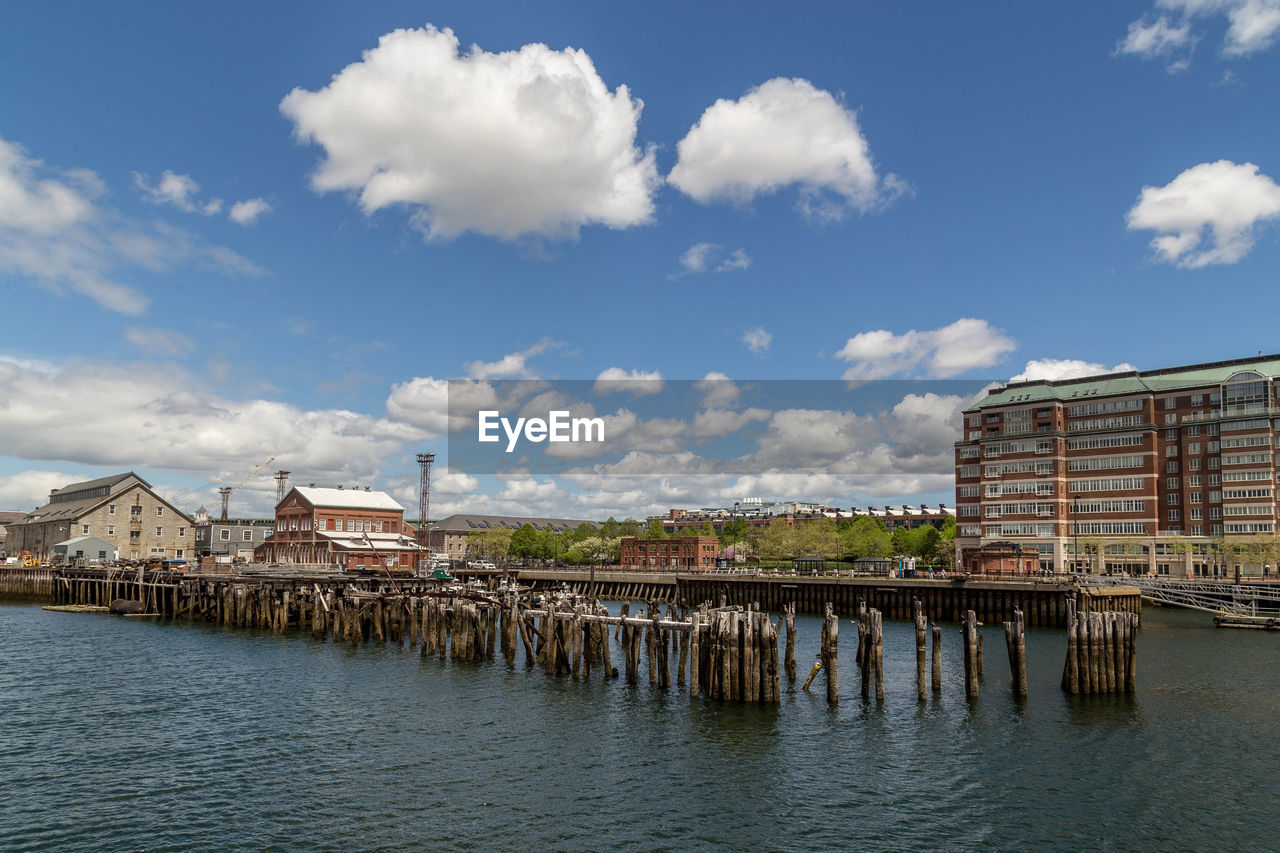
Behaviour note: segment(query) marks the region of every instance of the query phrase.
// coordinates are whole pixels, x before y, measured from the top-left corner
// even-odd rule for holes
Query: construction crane
[[[251,479],[256,476],[272,462],[277,457],[271,456],[267,460],[251,469],[249,473],[239,482],[236,485],[228,487],[222,487],[218,489],[221,499],[221,513],[220,522],[228,522],[228,505],[231,494],[247,483]]]

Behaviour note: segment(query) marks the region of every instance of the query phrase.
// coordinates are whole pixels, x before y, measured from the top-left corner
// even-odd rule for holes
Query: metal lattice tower
[[[282,501],[287,491],[287,482],[290,471],[280,470],[273,476],[277,483],[277,505]]]
[[[431,469],[436,453],[418,453],[416,457],[421,469],[419,513],[418,544],[425,548],[429,546],[429,537],[427,531],[427,526],[429,518],[430,482]]]
[[[225,523],[228,519],[228,506],[230,496],[234,490],[234,487],[222,487],[218,489],[221,499],[221,513],[220,520]]]

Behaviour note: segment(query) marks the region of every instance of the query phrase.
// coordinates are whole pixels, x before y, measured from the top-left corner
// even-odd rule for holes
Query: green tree
[[[638,520],[629,517],[619,525],[618,537],[639,537],[643,531],[643,526]]]
[[[511,534],[510,545],[510,554],[522,559],[528,559],[537,558],[539,551],[538,531],[530,524],[526,523]]]
[[[611,516],[600,526],[599,534],[602,538],[609,539],[616,538],[620,536],[621,525],[616,519]]]
[[[664,529],[661,519],[654,519],[649,521],[644,534],[644,538],[649,539],[665,539],[669,537],[667,533]]]
[[[891,550],[891,538],[883,521],[878,518],[863,515],[855,519],[845,530],[842,535],[845,554],[852,559],[869,558],[880,558],[888,555]]]
[[[486,530],[472,535],[468,539],[468,549],[472,558],[479,559],[486,559],[494,562],[505,561],[509,552],[509,548],[512,537],[512,531],[504,528]]]
[[[799,539],[796,530],[782,518],[774,518],[760,534],[757,545],[758,554],[765,559],[779,561],[796,556]]]
[[[833,559],[839,556],[843,550],[841,540],[834,520],[827,518],[820,518],[797,524],[799,542],[798,546],[799,556],[818,556],[827,559]]]

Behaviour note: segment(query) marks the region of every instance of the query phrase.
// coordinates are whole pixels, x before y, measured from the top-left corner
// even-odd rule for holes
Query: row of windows
[[[1221,428],[1224,431],[1232,431],[1267,428],[1271,425],[1268,418],[1254,418],[1235,421],[1227,421],[1222,423]]]
[[[1068,450],[1080,450],[1137,446],[1142,445],[1145,439],[1145,435],[1140,433],[1116,436],[1096,436],[1085,438],[1074,438],[1068,440]]]
[[[1142,467],[1144,463],[1144,455],[1124,455],[1120,456],[1102,456],[1068,460],[1068,471],[1082,471]]]
[[[81,524],[81,535],[91,535],[91,525],[87,524]],[[113,523],[106,526],[106,536],[114,536],[116,527]],[[185,526],[177,528],[179,537],[185,536],[187,528]],[[155,528],[156,532],[155,536],[163,536],[163,527],[159,526]],[[141,538],[135,535],[131,538]]]
[[[1021,524],[1010,524],[990,525],[986,526],[986,537],[1027,536],[1050,537],[1054,535],[1054,524],[1023,523]]]
[[[1053,509],[1053,504],[1048,502],[1019,502],[1015,503],[991,504],[986,506],[985,516],[989,518],[997,518],[1003,515],[1024,514],[1052,515]]]
[[[960,458],[975,458],[979,456],[979,448],[975,446],[966,446],[959,449],[959,454]]]
[[[1145,402],[1141,399],[1128,399],[1130,400],[1110,401],[1076,405],[1068,407],[1068,415],[1072,417],[1131,411],[1142,411]]]
[[[1231,533],[1251,533],[1274,532],[1274,523],[1268,522],[1251,522],[1249,523],[1228,523],[1224,525],[1226,532]]]
[[[1245,504],[1243,505],[1227,505],[1223,507],[1223,514],[1228,517],[1249,516],[1265,516],[1270,517],[1274,516],[1274,509],[1272,504]]]
[[[1254,435],[1235,438],[1224,438],[1221,442],[1221,447],[1226,448],[1253,447],[1262,446],[1270,446],[1270,437],[1267,435]],[[1280,442],[1280,435],[1276,438]]]
[[[1145,522],[1086,522],[1069,526],[1072,535],[1107,535],[1146,534],[1149,525]]]
[[[1078,431],[1104,429],[1112,429],[1142,425],[1147,423],[1142,415],[1129,415],[1120,417],[1104,418],[1099,418],[1068,423],[1068,431]]]
[[[1267,481],[1271,479],[1271,470],[1251,470],[1249,471],[1238,471],[1226,472],[1221,475],[1224,482]],[[1277,477],[1280,478],[1280,472],[1277,472]]]
[[[976,484],[970,485],[962,485],[958,487],[958,498],[974,497],[978,497],[980,486]]]
[[[108,515],[116,515],[116,504],[108,504]],[[141,515],[141,507],[136,505],[131,507],[131,514],[136,515]],[[156,517],[163,517],[164,513],[164,506],[156,506]]]
[[[1008,441],[989,444],[984,447],[984,455],[988,457],[997,457],[1003,455],[1034,452],[1042,454],[1053,452],[1053,440],[1034,440]]]
[[[1142,499],[1124,499],[1122,500],[1099,500],[1076,502],[1072,504],[1073,512],[1086,513],[1123,512],[1144,512],[1146,501]]]
[[[228,528],[224,528],[219,531],[219,540],[225,542],[230,541],[230,536],[231,530]],[[252,542],[252,529],[242,529],[242,541],[247,542]]]
[[[1048,495],[1053,495],[1053,484],[1049,482],[1044,482],[1032,480],[1022,480],[1003,483],[987,484],[985,488],[985,497],[990,498],[1001,497],[1007,495],[1027,494]]]
[[[1240,488],[1224,490],[1223,495],[1226,499],[1255,498],[1265,498],[1270,499],[1274,493],[1271,487],[1265,488]]]
[[[996,477],[1005,474],[1033,473],[1038,474],[1049,474],[1053,472],[1052,461],[1040,461],[1026,460],[996,464],[985,466],[985,477]]]
[[[1223,457],[1222,461],[1224,465],[1246,464],[1270,464],[1272,457],[1272,453],[1256,453],[1252,454],[1246,454],[1228,455]]]
[[[980,470],[980,466],[976,465],[965,465],[960,467],[959,476],[962,478],[975,478],[979,476]]]
[[[1145,487],[1145,479],[1141,477],[1119,477],[1113,478],[1068,481],[1069,492],[1100,491],[1113,491],[1141,489]]]

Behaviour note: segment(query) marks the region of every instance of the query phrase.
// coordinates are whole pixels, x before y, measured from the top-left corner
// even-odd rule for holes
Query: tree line
[[[559,532],[526,524],[515,530],[494,528],[471,536],[468,541],[469,558],[502,561],[510,559],[563,562],[569,565],[579,565],[618,562],[621,538],[667,539],[691,536],[715,536],[730,558],[740,563],[748,558],[770,561],[812,556],[834,561],[911,555],[928,565],[949,566],[953,565],[956,528],[954,518],[947,518],[939,528],[928,523],[911,529],[901,525],[890,532],[883,519],[862,515],[854,520],[814,519],[792,525],[779,518],[761,529],[740,518],[729,520],[717,532],[709,521],[683,528],[676,534],[667,533],[657,518],[645,526],[635,519],[617,520],[611,517],[598,526],[588,523]]]

